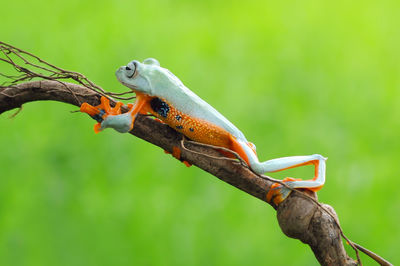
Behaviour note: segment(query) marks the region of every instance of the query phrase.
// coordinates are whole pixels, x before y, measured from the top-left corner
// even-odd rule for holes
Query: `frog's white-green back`
[[[318,154],[303,156],[298,156],[286,157],[259,162],[258,157],[249,144],[241,131],[215,109],[183,85],[181,81],[167,69],[161,67],[156,59],[147,59],[142,63],[136,61],[132,61],[126,66],[120,67],[116,73],[118,79],[121,83],[135,91],[160,98],[166,101],[176,109],[181,112],[191,117],[201,119],[218,126],[224,129],[236,138],[237,142],[243,151],[242,155],[247,156],[247,162],[252,170],[256,173],[260,174],[278,171],[307,164],[314,164],[316,169],[314,178],[310,180],[302,180],[296,181],[286,180],[286,184],[290,187],[295,188],[306,188],[315,191],[319,190],[323,185],[325,181],[325,162],[326,158]],[[285,199],[289,194],[291,190],[280,185],[267,193],[267,201],[272,201],[277,205]],[[240,149],[235,151],[240,154]],[[123,123],[116,122],[118,125]]]
[[[243,133],[227,119],[214,108],[190,90],[173,74],[167,69],[160,67],[159,63],[154,59],[147,59],[142,63],[135,60],[126,65],[119,68],[116,73],[117,78],[121,83],[130,88],[148,95],[158,97],[165,100],[175,108],[183,113],[195,118],[201,119],[221,127],[238,139],[247,142]]]

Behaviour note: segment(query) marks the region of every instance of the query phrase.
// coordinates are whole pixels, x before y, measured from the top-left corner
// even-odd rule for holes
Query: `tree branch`
[[[270,205],[277,210],[277,216],[281,229],[287,236],[297,239],[309,245],[320,263],[324,265],[357,265],[357,262],[348,256],[343,246],[341,235],[341,230],[337,223],[338,219],[332,207],[328,205],[319,204],[300,193],[291,193],[289,197],[278,206]],[[237,161],[227,160],[213,148],[186,141],[184,145],[186,149],[182,149],[181,158],[206,171],[225,182],[230,184],[261,200],[266,202],[266,196],[273,182],[266,177],[257,175]],[[63,102],[78,106],[83,102],[87,102],[93,105],[98,105],[100,101],[100,94],[93,91],[84,86],[55,80],[43,80],[23,83],[7,87],[0,88],[0,114],[8,110],[20,107],[25,103],[34,101],[49,100]],[[134,129],[129,133],[171,152],[174,146],[181,146],[183,136],[168,126],[158,122],[147,116],[139,115],[135,122]],[[315,193],[309,193],[311,197],[316,198]],[[330,215],[326,210],[330,210]]]

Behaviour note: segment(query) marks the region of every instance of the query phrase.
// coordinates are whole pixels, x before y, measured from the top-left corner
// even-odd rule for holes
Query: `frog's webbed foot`
[[[97,133],[107,128],[113,128],[117,131],[123,133],[130,131],[133,127],[134,117],[132,113],[133,108],[133,104],[128,104],[129,112],[121,114],[121,108],[124,104],[120,102],[116,103],[115,107],[111,107],[109,101],[106,97],[102,96],[101,98],[101,102],[98,106],[93,106],[87,103],[83,103],[80,108],[80,111],[88,114],[94,119],[99,122],[94,126],[94,131]]]
[[[266,196],[267,202],[269,202],[273,201],[275,205],[277,205],[287,198],[291,191],[290,189],[278,183],[273,183],[275,184],[272,184]],[[289,177],[287,177],[281,181],[283,182],[290,187],[293,187],[293,182],[296,181],[301,181],[301,179],[297,179]]]

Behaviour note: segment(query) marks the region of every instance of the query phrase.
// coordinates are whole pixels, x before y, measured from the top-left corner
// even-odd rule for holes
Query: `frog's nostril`
[[[127,66],[124,68],[128,71],[129,71],[131,70],[132,69]]]

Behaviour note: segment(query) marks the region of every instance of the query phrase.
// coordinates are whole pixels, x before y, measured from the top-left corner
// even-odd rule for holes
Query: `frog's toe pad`
[[[172,153],[169,152],[165,150],[163,151],[167,154],[171,154],[172,156],[180,161],[185,164],[186,167],[189,167],[193,165],[187,161],[181,159],[181,149],[175,146],[173,146],[173,148]]]
[[[291,191],[290,189],[278,183],[273,183],[275,184],[272,184],[266,196],[267,202],[269,202],[273,201],[275,205],[279,205],[283,200],[285,200],[290,193]],[[286,178],[281,181],[285,182],[289,187],[292,182],[296,181],[300,181],[302,179],[297,179],[289,177]]]
[[[85,102],[86,103],[83,103],[80,107],[80,112],[86,113],[93,117],[94,116],[100,113],[100,110],[96,107],[89,104]]]
[[[94,125],[94,130],[96,134],[100,132],[101,130],[102,132],[101,123],[98,123]]]
[[[190,167],[193,165],[187,161],[183,160],[182,163],[185,164],[186,167]]]
[[[133,122],[134,122],[133,118],[130,113],[123,113],[125,114],[115,115],[107,115],[101,123],[101,130],[107,128],[112,128],[121,133],[125,133],[130,131],[133,127]]]
[[[80,108],[80,111],[88,114],[94,119],[99,122],[94,126],[94,131],[97,133],[109,127],[113,128],[117,131],[123,133],[130,131],[133,127],[133,118],[129,112],[127,113],[121,114],[121,108],[124,103],[117,102],[114,108],[110,106],[110,101],[106,97],[102,96],[100,100],[101,102],[98,106],[93,106],[87,103],[83,103]],[[128,103],[128,108],[131,110],[134,106]]]

